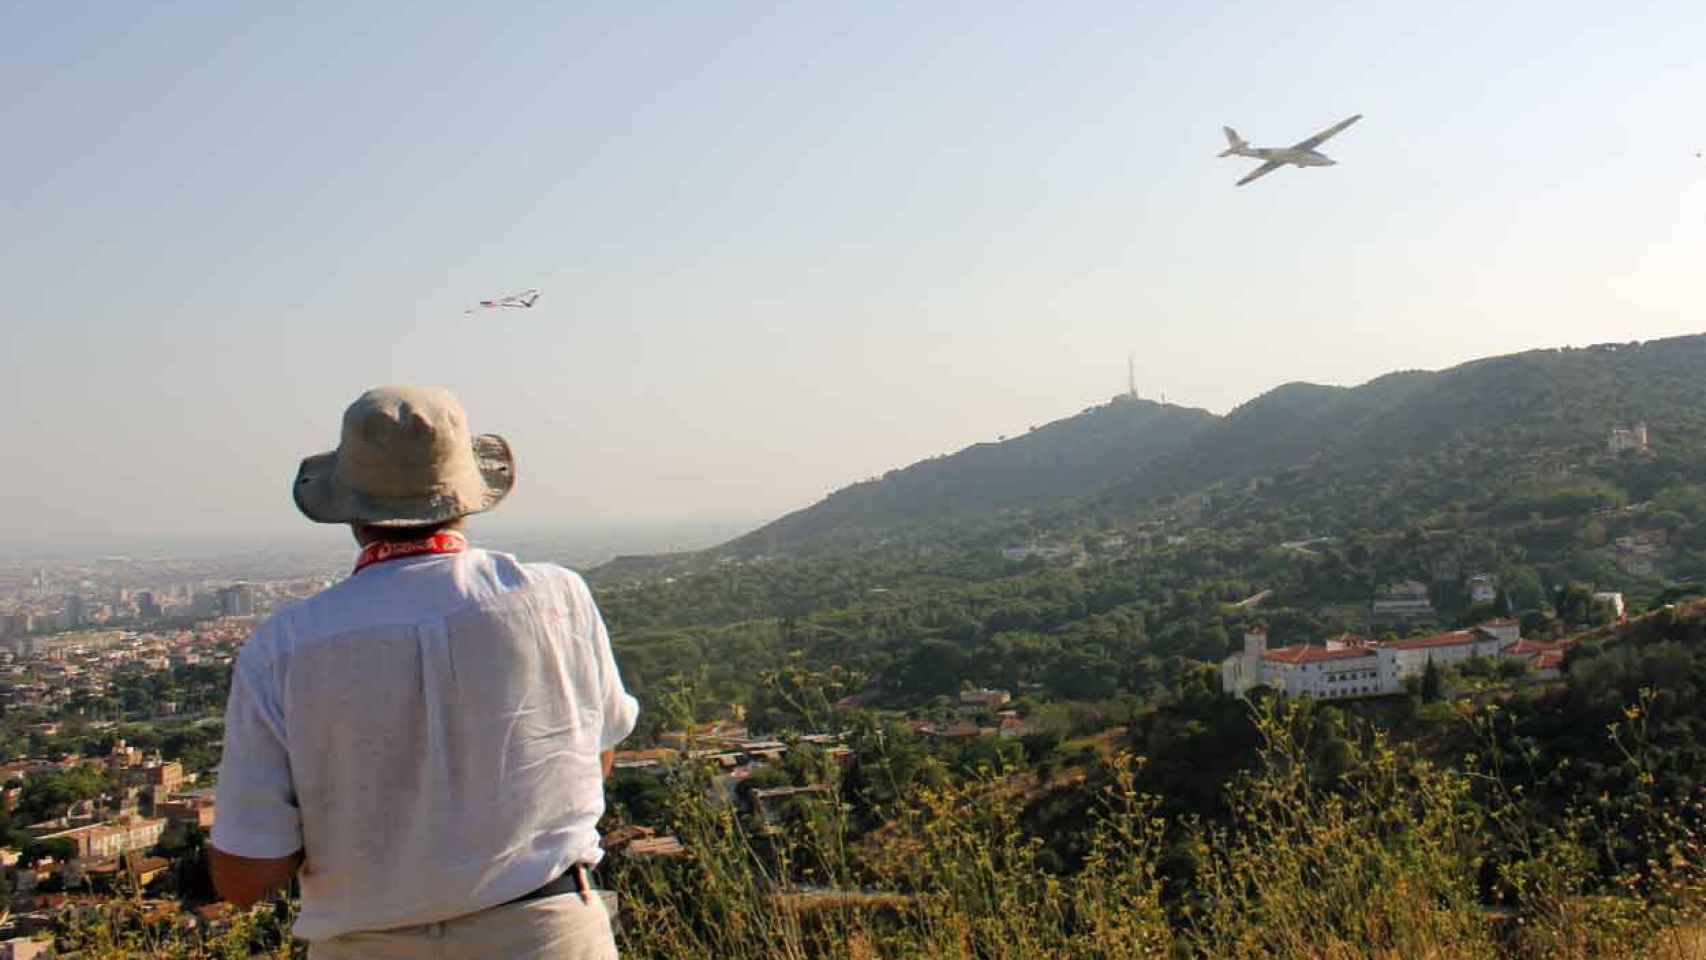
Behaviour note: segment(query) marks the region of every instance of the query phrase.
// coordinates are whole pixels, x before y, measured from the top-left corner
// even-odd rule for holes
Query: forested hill
[[[1206,411],[1119,396],[1108,403],[1034,429],[1013,439],[977,444],[950,455],[936,457],[839,490],[813,506],[789,514],[729,544],[726,549],[758,552],[848,535],[865,535],[911,523],[1045,505],[1090,494],[1130,476],[1147,462],[1180,448],[1218,418]]]
[[[1673,465],[1706,463],[1706,335],[1645,342],[1534,351],[1470,362],[1444,371],[1393,373],[1352,389],[1290,383],[1256,398],[1097,498],[1107,512],[1122,515],[1153,499],[1193,494],[1215,487],[1228,496],[1257,490],[1269,501],[1304,502],[1351,488],[1368,503],[1405,500],[1424,510],[1452,501],[1471,501],[1494,487],[1579,475],[1586,462],[1603,456],[1611,429],[1641,421],[1650,425],[1654,452]],[[1345,517],[1352,523],[1374,522],[1378,517]]]
[[[1269,391],[1221,417],[1196,409],[1122,398],[1000,442],[979,444],[847,487],[719,548],[719,552],[753,554],[872,539],[907,527],[918,532],[941,520],[987,519],[1015,509],[1034,509],[1026,528],[1092,529],[1122,526],[1184,496],[1209,508],[1197,518],[1214,525],[1283,520],[1286,529],[1329,535],[1423,523],[1445,508],[1502,522],[1550,515],[1548,502],[1596,506],[1645,499],[1668,485],[1706,483],[1706,334],[1645,342],[1540,350],[1473,361],[1443,371],[1398,371],[1353,388],[1291,383]],[[1646,457],[1608,458],[1609,432],[1639,422],[1649,425],[1653,446]],[[626,559],[603,572],[689,567],[705,555]]]

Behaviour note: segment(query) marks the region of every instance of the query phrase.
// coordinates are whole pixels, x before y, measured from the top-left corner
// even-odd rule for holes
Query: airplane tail
[[[1217,156],[1222,157],[1241,155],[1249,146],[1248,142],[1241,138],[1233,128],[1223,127],[1229,147]]]

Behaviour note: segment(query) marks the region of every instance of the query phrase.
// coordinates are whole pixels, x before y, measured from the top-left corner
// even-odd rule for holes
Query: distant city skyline
[[[458,391],[477,430],[504,433],[518,450],[518,491],[483,530],[636,528],[698,523],[755,526],[865,477],[1068,415],[1126,390],[1220,413],[1289,380],[1352,385],[1398,369],[1436,369],[1496,353],[1698,333],[1706,302],[1696,266],[1706,245],[1706,168],[1677,104],[1706,85],[1698,44],[1706,10],[1681,0],[1612,8],[1587,3],[1264,5],[1259,9],[1142,8],[1112,3],[933,5],[537,8],[496,11],[434,0],[401,12],[320,2],[286,7],[5,5],[0,16],[14,53],[1,63],[6,230],[0,232],[0,444],[8,453],[0,494],[13,547],[269,540],[336,545],[347,533],[313,529],[293,511],[288,488],[298,459],[333,446],[343,405],[376,383],[439,383]],[[1234,189],[1245,165],[1216,159],[1227,124],[1255,143],[1284,142],[1356,112],[1365,118],[1331,144],[1336,167],[1294,170]],[[534,308],[463,313],[480,298],[538,287]]]

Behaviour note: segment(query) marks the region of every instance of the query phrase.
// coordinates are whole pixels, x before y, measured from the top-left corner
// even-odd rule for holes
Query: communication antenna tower
[[[1133,355],[1128,354],[1128,394],[1133,400],[1138,399],[1138,395],[1135,383],[1135,371]]]

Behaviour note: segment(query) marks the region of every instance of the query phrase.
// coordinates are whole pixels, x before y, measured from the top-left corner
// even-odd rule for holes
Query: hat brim
[[[293,486],[293,498],[301,513],[318,523],[355,523],[387,527],[431,526],[492,509],[512,492],[516,477],[514,458],[508,443],[499,435],[487,434],[472,437],[473,462],[464,475],[447,478],[438,491],[429,496],[414,498],[379,498],[361,493],[340,482],[337,469],[338,452],[334,450],[303,459]]]

